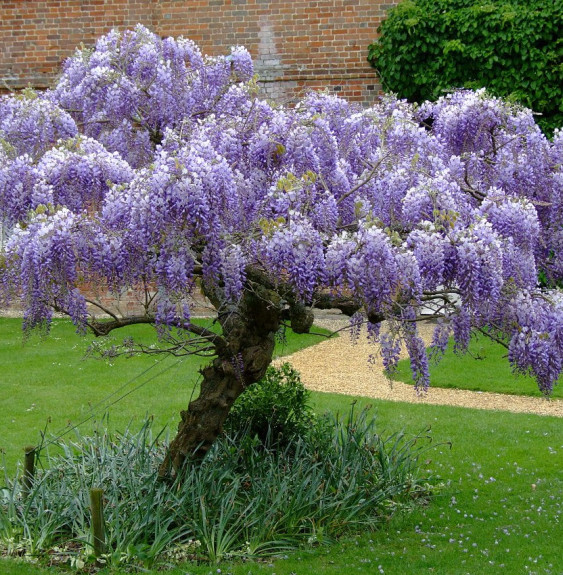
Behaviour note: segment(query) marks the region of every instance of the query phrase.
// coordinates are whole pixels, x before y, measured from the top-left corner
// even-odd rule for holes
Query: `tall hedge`
[[[549,134],[563,123],[563,0],[406,0],[389,10],[388,16],[379,27],[380,38],[369,46],[369,61],[377,70],[385,89],[411,101],[435,100],[446,91],[459,87],[472,88],[486,87],[492,94],[513,99],[539,113],[538,123]]]

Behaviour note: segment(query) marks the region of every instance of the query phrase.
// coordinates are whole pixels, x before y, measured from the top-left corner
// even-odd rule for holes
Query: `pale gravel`
[[[381,358],[375,353],[377,361],[371,366],[368,359],[376,350],[363,333],[357,343],[352,343],[346,331],[338,337],[332,338],[283,358],[275,361],[279,364],[284,361],[291,363],[300,373],[304,385],[311,390],[374,398],[399,402],[455,406],[480,409],[504,411],[563,417],[563,400],[521,396],[495,393],[431,387],[426,394],[417,394],[412,385],[390,381],[384,374]],[[345,325],[346,319],[326,317],[316,318],[315,325],[334,331],[340,329]],[[421,335],[426,342],[430,344],[432,333],[432,324],[419,324]]]

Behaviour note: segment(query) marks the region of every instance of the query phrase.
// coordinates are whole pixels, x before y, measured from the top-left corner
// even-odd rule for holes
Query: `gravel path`
[[[546,400],[542,398],[452,389],[431,388],[427,394],[418,394],[414,391],[413,386],[398,382],[392,382],[384,376],[381,358],[373,367],[368,364],[368,356],[374,352],[374,347],[367,342],[367,338],[363,334],[357,344],[352,344],[347,332],[336,338],[330,339],[286,357],[277,362],[288,361],[300,372],[303,383],[311,390],[422,404],[434,404],[516,412],[563,417],[563,399]],[[316,319],[315,324],[336,331],[345,325],[346,320],[322,317]],[[431,339],[432,326],[420,324],[419,328],[422,336],[428,343]]]

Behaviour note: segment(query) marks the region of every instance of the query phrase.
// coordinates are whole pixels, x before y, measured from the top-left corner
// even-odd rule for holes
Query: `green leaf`
[[[558,104],[563,98],[563,39],[559,33],[563,26],[563,13],[560,8],[560,2],[546,2],[542,0],[528,0],[524,2],[500,0],[407,0],[390,9],[380,27],[381,34],[377,42],[377,52],[370,44],[369,59],[386,81],[386,87],[400,97],[420,101],[429,95],[440,96],[442,86],[476,85],[485,86],[500,97],[516,91],[524,94],[520,101],[531,103],[541,119],[540,125],[550,134],[562,122],[557,115]]]

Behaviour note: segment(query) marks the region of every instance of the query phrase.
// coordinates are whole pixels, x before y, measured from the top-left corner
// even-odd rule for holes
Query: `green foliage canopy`
[[[378,71],[383,87],[411,101],[435,100],[446,91],[462,87],[470,89],[485,88],[494,95],[511,98],[540,114],[537,122],[548,135],[563,124],[563,7],[561,0],[406,0],[390,10],[387,18],[378,29],[380,38],[369,46],[368,60]]]

